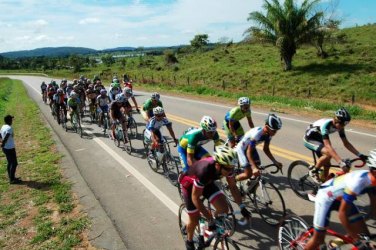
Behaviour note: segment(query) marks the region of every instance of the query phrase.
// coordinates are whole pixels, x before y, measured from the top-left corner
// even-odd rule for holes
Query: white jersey
[[[237,151],[245,151],[248,145],[250,145],[253,147],[263,142],[268,142],[271,140],[271,136],[263,133],[263,128],[261,127],[255,127],[251,129],[250,129],[243,137],[237,145],[236,148]]]

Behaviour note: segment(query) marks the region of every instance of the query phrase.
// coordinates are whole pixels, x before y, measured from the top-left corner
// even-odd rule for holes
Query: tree
[[[85,61],[83,57],[82,57],[78,55],[74,54],[69,57],[69,63],[72,68],[73,66],[73,72],[76,73],[81,71],[83,64],[84,66],[84,61]]]
[[[192,47],[196,49],[197,50],[202,48],[207,45],[209,41],[208,39],[208,35],[206,34],[197,34],[199,35],[195,35],[195,36],[190,42]]]
[[[173,64],[178,63],[178,59],[177,59],[173,50],[165,50],[164,52],[164,56],[166,64],[170,65]]]
[[[283,5],[280,4],[279,0],[264,0],[263,8],[265,9],[266,14],[257,11],[249,14],[248,21],[254,21],[258,26],[252,26],[244,33],[248,33],[258,41],[271,43],[275,45],[279,48],[280,56],[284,63],[284,70],[292,70],[292,59],[300,45],[308,42],[314,38],[317,30],[320,25],[320,21],[324,13],[320,11],[314,11],[314,9],[320,0],[304,0],[300,6],[296,5],[297,0],[285,0]]]
[[[108,54],[106,55],[101,57],[102,62],[108,67],[109,67],[116,62],[115,61],[115,60],[112,55]]]

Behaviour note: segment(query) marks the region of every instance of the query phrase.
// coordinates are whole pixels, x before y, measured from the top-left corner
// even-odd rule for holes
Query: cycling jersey
[[[225,122],[228,123],[230,121],[239,121],[245,117],[251,117],[251,112],[250,108],[247,112],[244,113],[239,106],[232,108],[231,110],[226,113],[225,118]]]
[[[342,138],[346,137],[344,129],[338,130],[335,127],[333,123],[333,119],[325,119],[325,118],[317,121],[308,126],[308,127],[305,134],[305,138],[308,139],[319,141],[323,142],[323,139],[329,139],[329,135],[338,131],[341,138]]]
[[[210,156],[210,154],[201,146],[207,143],[211,140],[204,135],[202,128],[195,128],[187,131],[179,140],[178,151],[179,155],[183,168],[183,172],[188,171],[189,167],[187,160],[187,153],[193,154],[195,159],[198,160],[206,156]],[[221,144],[218,133],[216,132],[213,137],[213,141],[216,146]]]
[[[47,87],[47,85],[46,84],[42,84],[41,87],[42,92],[46,91]]]
[[[108,96],[102,97],[100,94],[97,98],[97,102],[100,107],[108,106],[108,105],[110,102],[110,100]]]
[[[78,98],[69,98],[68,101],[68,106],[72,108],[76,108],[80,103],[80,99]]]
[[[65,104],[65,96],[64,94],[62,95],[55,94],[53,97],[54,102],[57,104]]]
[[[375,193],[376,179],[370,175],[368,170],[357,170],[337,177],[329,180],[321,185],[315,199],[315,204],[314,225],[315,229],[319,231],[325,230],[329,222],[330,214],[331,210],[337,210],[342,199],[346,201],[351,207],[351,214],[349,214],[350,222],[355,222],[362,218],[353,202],[358,195],[365,193],[369,191]]]
[[[220,179],[221,177],[217,172],[214,159],[212,157],[208,157],[196,162],[192,165],[187,173],[180,182],[182,189],[182,194],[187,210],[188,214],[193,214],[198,213],[198,209],[195,206],[192,200],[192,196],[193,184],[196,188],[203,189],[203,196],[211,202],[217,198],[224,193],[215,185],[214,181]]]
[[[110,105],[110,111],[112,111],[115,119],[123,120],[124,119],[123,112],[122,114],[121,110],[123,103],[120,107],[116,101],[113,101]]]
[[[152,117],[147,125],[147,129],[154,132],[154,131],[158,130],[163,126],[171,127],[172,125],[172,123],[165,117],[163,117],[163,119],[159,121],[154,117],[153,118]]]
[[[152,111],[153,108],[159,106],[159,107],[163,107],[163,105],[161,101],[159,100],[158,100],[156,105],[154,106],[152,102],[152,99],[150,99],[152,98],[148,99],[144,102],[143,106],[143,110],[147,112],[148,111]]]

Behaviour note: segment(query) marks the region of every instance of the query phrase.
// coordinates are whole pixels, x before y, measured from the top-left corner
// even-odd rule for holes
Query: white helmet
[[[203,116],[200,122],[200,124],[201,128],[208,132],[212,132],[216,131],[217,128],[217,124],[215,120],[209,116]]]
[[[164,114],[164,109],[162,107],[158,106],[154,108],[153,109],[153,114],[156,115],[160,115]]]
[[[265,122],[265,126],[266,125],[272,129],[273,130],[277,130],[281,129],[282,125],[282,123],[281,119],[274,114],[269,114]]]
[[[240,97],[238,100],[238,105],[241,106],[246,105],[250,105],[251,102],[249,98],[247,97]]]

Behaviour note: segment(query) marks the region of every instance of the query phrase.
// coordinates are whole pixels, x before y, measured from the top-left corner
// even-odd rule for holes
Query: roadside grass
[[[21,82],[0,77],[0,118],[9,113],[15,115],[14,124],[16,147],[19,164],[16,174],[22,178],[23,184],[10,186],[6,170],[6,159],[1,153],[0,163],[0,249],[60,249],[83,248],[90,247],[85,234],[87,229],[90,225],[88,218],[79,208],[77,200],[71,192],[71,184],[63,178],[59,164],[62,156],[57,152],[49,130],[43,123],[40,116],[40,112],[37,106],[28,96]]]

